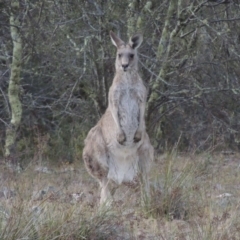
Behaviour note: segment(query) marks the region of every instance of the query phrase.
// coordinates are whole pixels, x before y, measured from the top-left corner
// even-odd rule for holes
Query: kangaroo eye
[[[132,60],[134,58],[134,54],[131,54],[129,55]]]
[[[122,54],[118,54],[118,57],[121,58],[122,56]]]

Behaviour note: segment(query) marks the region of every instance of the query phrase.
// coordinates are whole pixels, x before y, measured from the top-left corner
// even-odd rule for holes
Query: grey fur
[[[138,72],[138,61],[137,50],[142,42],[142,35],[138,34],[132,37],[127,44],[124,42],[112,32],[110,32],[112,42],[117,48],[117,53],[115,65],[116,69],[116,73],[109,91],[108,99],[109,103],[108,108],[95,127],[90,130],[85,141],[85,146],[83,152],[83,159],[88,172],[99,181],[101,189],[101,196],[100,203],[103,203],[112,198],[109,189],[109,181],[113,181],[118,184],[128,182],[132,182],[140,173],[147,187],[148,181],[147,175],[150,165],[153,160],[154,151],[145,128],[145,121],[144,117],[147,95],[147,91]]]

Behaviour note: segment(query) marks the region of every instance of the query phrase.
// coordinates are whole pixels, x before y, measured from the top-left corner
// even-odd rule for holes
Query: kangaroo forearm
[[[118,115],[118,109],[112,109],[111,114],[112,112],[112,116],[116,125],[119,130],[121,129],[120,124],[119,118]]]
[[[139,125],[139,129],[142,130],[143,130],[143,129],[145,125],[145,121],[144,117],[145,113],[145,104],[142,104],[140,108],[140,114]]]

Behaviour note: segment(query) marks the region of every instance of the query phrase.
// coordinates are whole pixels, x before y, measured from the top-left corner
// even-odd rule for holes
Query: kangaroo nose
[[[128,64],[122,64],[122,69],[123,67],[124,71],[126,71],[128,67]]]

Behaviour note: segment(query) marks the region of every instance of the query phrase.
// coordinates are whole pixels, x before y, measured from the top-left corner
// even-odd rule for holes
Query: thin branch
[[[211,23],[217,22],[228,21],[236,21],[240,20],[240,18],[234,18],[230,19],[224,19],[214,20],[208,21]]]

